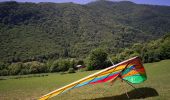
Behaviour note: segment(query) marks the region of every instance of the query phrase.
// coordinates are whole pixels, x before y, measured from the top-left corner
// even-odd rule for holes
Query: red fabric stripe
[[[136,70],[138,72],[145,72],[145,70],[143,66],[142,68],[138,69],[133,69]]]
[[[98,83],[107,82],[107,81],[116,77],[121,73],[116,73],[118,74],[115,74],[104,79],[96,81],[97,82],[91,82],[88,84],[94,84]]]

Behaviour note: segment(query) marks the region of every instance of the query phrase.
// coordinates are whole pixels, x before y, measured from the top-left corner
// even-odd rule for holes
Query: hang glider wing
[[[146,80],[147,78],[145,70],[142,64],[139,60],[134,60],[132,65],[128,66],[121,74],[121,77],[125,80],[130,82],[131,83],[135,84],[140,83]]]
[[[81,79],[77,81],[60,88],[49,93],[39,98],[39,100],[46,100],[57,95],[58,95],[71,89],[80,87],[88,84],[92,84],[101,83],[116,79],[117,77],[121,77],[123,79],[128,81],[132,83],[140,83],[146,80],[146,74],[143,66],[139,57],[136,57],[129,59],[117,64],[102,70],[98,72]]]

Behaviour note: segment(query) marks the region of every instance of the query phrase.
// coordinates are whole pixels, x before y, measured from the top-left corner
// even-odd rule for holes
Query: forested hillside
[[[163,36],[168,32],[170,32],[170,7],[166,6],[141,5],[130,2],[122,2],[98,1],[83,5],[71,3],[63,3],[59,4],[55,3],[19,3],[14,1],[12,2],[1,2],[0,5],[0,61],[9,63],[23,61],[25,62],[30,61],[34,61],[36,60],[41,61],[50,59],[67,58],[84,58],[92,49],[97,48],[104,48],[108,54],[113,54],[120,53],[123,49],[127,47],[131,47],[135,43],[142,43],[157,39]]]
[[[134,3],[130,2],[118,2],[102,1],[98,1],[83,5],[68,3],[59,4],[53,3],[37,3],[39,4],[31,3],[5,2],[0,3],[0,56],[1,60],[10,61],[15,61],[26,59],[47,58],[71,57],[75,58],[79,57],[83,57],[91,50],[97,47],[105,48],[109,53],[114,54],[118,52],[123,48],[127,47],[137,42],[138,43],[145,42],[154,39],[156,39],[164,35],[165,33],[170,31],[170,7],[159,6],[143,5],[138,5]]]

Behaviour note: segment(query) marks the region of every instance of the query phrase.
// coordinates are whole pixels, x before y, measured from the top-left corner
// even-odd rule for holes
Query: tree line
[[[167,34],[163,37],[157,40],[150,41],[149,43],[142,43],[144,44],[137,43],[130,47],[131,48],[126,48],[119,53],[113,56],[112,59],[115,62],[119,62],[123,60],[127,59],[134,56],[140,56],[142,59],[144,63],[149,63],[158,61],[166,59],[170,59],[170,33]]]
[[[74,71],[77,70],[76,65],[79,65],[86,66],[85,70],[93,70],[102,69],[108,67],[112,65],[108,58],[109,56],[110,55],[111,55],[111,60],[115,63],[117,63],[135,56],[140,56],[145,64],[146,63],[154,62],[166,59],[170,59],[170,34],[166,34],[163,38],[143,44],[141,44],[137,43],[130,47],[131,48],[126,48],[119,53],[115,55],[114,55],[108,54],[106,50],[102,48],[98,48],[91,51],[88,56],[84,59],[67,58],[51,59],[45,60],[42,62],[38,61],[18,62],[14,62],[10,64],[0,63],[0,75],[21,75],[30,74],[56,72],[66,72],[68,71],[70,73],[76,72]]]

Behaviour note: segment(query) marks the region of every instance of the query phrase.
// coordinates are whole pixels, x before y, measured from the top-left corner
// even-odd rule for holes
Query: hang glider
[[[79,80],[77,81],[60,88],[53,91],[39,98],[39,100],[46,100],[50,98],[65,92],[72,89],[80,87],[86,85],[90,84],[94,84],[101,83],[109,81],[113,81],[118,77],[124,80],[134,84],[140,83],[146,80],[147,78],[144,67],[143,66],[139,57],[136,57],[129,59],[112,66],[95,73]]]

